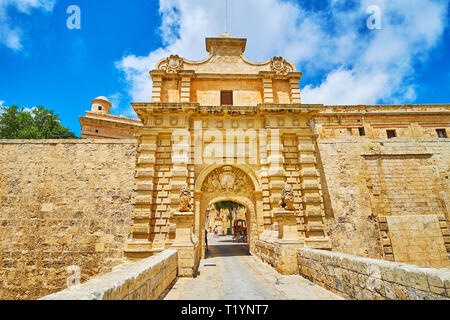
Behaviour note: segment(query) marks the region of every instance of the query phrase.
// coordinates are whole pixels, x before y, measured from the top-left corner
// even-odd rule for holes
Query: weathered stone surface
[[[448,249],[445,245],[445,235],[448,229],[443,213],[447,210],[444,194],[450,189],[450,180],[445,178],[450,174],[448,162],[450,151],[448,139],[421,139],[404,137],[400,139],[387,140],[365,139],[354,137],[344,139],[324,136],[317,143],[323,171],[325,205],[327,214],[326,229],[332,241],[333,250],[345,253],[415,264],[427,267],[449,267]]]
[[[361,300],[387,299],[396,300],[449,300],[450,298],[445,288],[445,283],[450,277],[450,269],[421,268],[417,266],[384,261],[376,259],[371,259],[339,253],[316,250],[308,248],[299,248],[297,252],[299,265],[298,270],[299,274],[314,282],[339,294],[344,297]],[[330,272],[325,272],[328,276],[324,277],[324,270],[331,268],[335,269],[332,276]],[[335,263],[339,261],[346,263]]]
[[[124,262],[124,249],[131,225],[133,189],[136,154],[136,142],[127,140],[73,141],[0,141],[0,262],[0,299],[34,299],[65,288],[67,279],[72,273],[67,272],[68,266],[79,266],[81,273],[81,281],[86,281],[100,274],[111,271],[113,267]]]
[[[141,260],[132,264],[126,264],[122,268],[95,278],[84,283],[39,299],[41,300],[155,300],[163,298],[163,294],[167,291],[169,287],[177,278],[177,252],[173,250],[167,250],[149,258]]]

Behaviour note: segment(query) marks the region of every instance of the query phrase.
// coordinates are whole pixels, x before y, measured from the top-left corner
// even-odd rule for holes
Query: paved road
[[[200,262],[199,275],[195,279],[180,278],[165,298],[165,300],[290,300],[316,300],[343,299],[297,275],[285,276],[278,273],[271,267],[248,253],[248,245],[240,244],[235,244],[229,236],[215,239],[210,234],[208,238],[209,246],[209,255]]]

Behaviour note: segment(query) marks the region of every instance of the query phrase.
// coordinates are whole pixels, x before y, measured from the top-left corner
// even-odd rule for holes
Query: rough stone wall
[[[136,156],[136,143],[132,140],[97,140],[63,141],[0,141],[0,299],[35,299],[66,288],[66,283],[68,276],[67,267],[75,265],[80,267],[82,282],[103,273],[111,271],[113,267],[124,262],[124,249],[131,225],[133,190]]]
[[[166,250],[152,257],[130,264],[126,264],[121,268],[93,279],[85,283],[42,298],[41,300],[156,300],[164,298],[171,286],[177,280],[177,251],[173,250]]]
[[[341,141],[341,142],[318,142],[319,155],[322,165],[322,175],[326,215],[326,231],[332,242],[333,250],[345,253],[376,258],[382,258],[381,249],[378,242],[379,233],[370,204],[369,196],[365,181],[365,173],[364,160],[361,156],[361,144]]]
[[[417,265],[441,268],[450,267],[450,262],[445,244],[445,240],[441,230],[447,228],[441,228],[438,215],[413,215],[411,216],[395,216],[387,217],[387,221],[393,253],[396,261],[405,262],[409,262]],[[445,222],[442,226],[446,227]]]
[[[408,265],[380,260],[364,258],[350,255],[306,248],[297,249],[300,275],[325,288],[348,299],[363,300],[378,300],[382,299],[395,300],[450,300],[450,270],[444,269],[421,268],[413,265]]]
[[[255,246],[255,250],[251,253],[258,257],[264,262],[270,265],[277,270],[280,274],[287,275],[298,274],[297,248],[302,244],[289,246],[284,246],[277,243],[268,239],[268,241],[262,240],[257,240]]]
[[[354,255],[398,261],[393,253],[388,230],[380,229],[381,217],[436,214],[445,216],[449,223],[448,210],[449,206],[447,193],[450,188],[450,139],[419,139],[399,138],[388,140],[375,140],[361,139],[357,140],[319,141],[318,145],[323,181],[327,220],[327,233],[332,240],[333,250]],[[417,230],[415,237],[422,237],[425,235]],[[405,261],[403,256],[402,262],[418,262],[411,259]],[[450,249],[446,242],[447,251]],[[437,232],[432,236],[438,236]]]

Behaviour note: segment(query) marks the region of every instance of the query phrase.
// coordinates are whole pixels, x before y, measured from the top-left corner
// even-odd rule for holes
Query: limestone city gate
[[[250,251],[254,252],[257,239],[282,238],[281,233],[277,235],[279,225],[286,224],[295,229],[294,239],[285,239],[286,245],[305,246],[330,250],[331,244],[324,231],[325,216],[319,169],[317,165],[315,138],[311,121],[320,109],[319,105],[301,104],[299,82],[302,75],[292,63],[278,56],[261,63],[249,62],[243,55],[247,40],[223,35],[218,38],[206,38],[206,47],[210,57],[196,63],[175,55],[160,61],[150,73],[153,80],[152,103],[132,103],[143,125],[138,134],[138,146],[134,219],[131,238],[127,245],[126,254],[130,259],[147,257],[170,247],[181,248],[176,238],[183,233],[176,228],[192,225],[193,236],[183,240],[183,248],[191,247],[184,257],[195,262],[179,262],[190,269],[179,273],[192,274],[203,252],[205,215],[209,205],[221,200],[231,200],[245,205],[248,210],[248,218]],[[293,205],[292,210],[294,219],[283,220],[277,213],[283,190],[286,186],[290,190]],[[191,205],[192,222],[187,223],[188,214],[176,214],[180,206],[180,191],[187,187]],[[180,253],[180,261],[184,259]]]

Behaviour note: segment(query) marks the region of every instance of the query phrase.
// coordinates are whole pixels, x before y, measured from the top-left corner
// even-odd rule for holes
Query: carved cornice
[[[244,114],[273,113],[302,113],[310,116],[314,116],[323,109],[323,105],[299,104],[259,104],[256,106],[202,106],[198,103],[168,103],[157,102],[153,103],[131,103],[135,111],[142,120],[144,119],[146,115],[157,113],[205,113],[217,115],[222,114]]]

